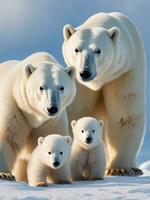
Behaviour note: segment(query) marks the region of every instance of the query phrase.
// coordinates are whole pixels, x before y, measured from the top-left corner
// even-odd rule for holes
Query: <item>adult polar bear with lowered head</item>
[[[136,157],[144,136],[145,112],[145,97],[146,63],[145,52],[140,35],[134,23],[126,16],[120,13],[114,12],[112,13],[99,13],[94,15],[78,27],[74,28],[70,25],[66,25],[64,28],[64,34],[63,53],[66,63],[76,68],[76,78],[77,94],[68,111],[70,121],[87,116],[92,116],[100,119],[104,119],[105,123],[105,128],[104,139],[106,147],[107,157],[107,175],[141,175],[142,171],[136,167]]]
[[[39,53],[36,53],[28,57],[22,61],[10,61],[0,64],[0,88],[1,94],[0,103],[1,107],[0,118],[0,179],[10,180],[14,179],[12,171],[15,161],[22,148],[26,145],[30,155],[30,149],[33,149],[37,139],[33,137],[28,139],[29,134],[32,134],[36,128],[38,133],[40,136],[39,129],[43,124],[47,124],[47,131],[43,129],[43,134],[48,134],[53,130],[57,131],[63,135],[68,135],[68,122],[65,108],[71,103],[75,95],[75,86],[72,77],[72,68],[64,68],[49,54],[43,52]],[[25,169],[24,171],[21,166],[19,171],[17,169],[15,174],[17,179],[25,174]],[[25,159],[28,155],[25,152]]]

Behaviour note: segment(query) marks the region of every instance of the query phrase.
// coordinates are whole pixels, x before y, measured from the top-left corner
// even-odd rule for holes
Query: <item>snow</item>
[[[150,200],[150,171],[147,170],[147,165],[142,164],[144,171],[144,175],[137,177],[106,177],[105,180],[95,181],[91,181],[75,182],[69,185],[62,185],[50,184],[48,188],[41,187],[43,188],[34,188],[29,186],[25,183],[21,182],[21,183],[6,181],[0,181],[0,200],[102,200],[127,200],[125,199],[134,200]],[[150,160],[149,163],[150,165]]]

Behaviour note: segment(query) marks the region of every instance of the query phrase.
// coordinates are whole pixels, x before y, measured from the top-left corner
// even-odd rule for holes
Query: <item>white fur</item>
[[[74,132],[74,137],[71,154],[71,167],[72,179],[75,181],[80,180],[84,180],[84,178],[91,180],[96,179],[103,179],[106,165],[105,155],[103,143],[102,139],[103,133],[103,121],[98,121],[95,119],[91,117],[86,117],[82,118],[77,121],[73,120],[71,124],[72,124],[73,134]],[[87,138],[91,138],[91,143],[86,142]]]
[[[66,25],[64,28],[64,36],[63,53],[66,63],[75,67],[76,69],[76,79],[77,93],[76,97],[68,110],[69,116],[69,120],[77,119],[81,117],[89,115],[100,119],[101,117],[105,122],[105,129],[104,138],[107,149],[107,165],[109,169],[118,168],[116,169],[123,168],[128,169],[136,167],[135,160],[143,139],[144,134],[145,116],[145,101],[146,63],[145,52],[140,35],[134,23],[126,16],[120,13],[99,13],[94,15],[78,27],[74,28],[70,25]],[[82,80],[79,73],[84,69],[88,69],[91,71],[92,75],[90,79],[86,81]],[[95,53],[97,49],[101,50],[100,54]],[[78,52],[74,52],[76,48],[78,48]]]
[[[39,127],[45,122],[49,121],[53,121],[53,125],[51,125],[52,128],[57,127],[58,130],[58,125],[54,124],[55,122],[59,121],[59,127],[62,128],[62,134],[68,134],[68,124],[66,112],[65,108],[71,103],[75,95],[75,87],[74,83],[72,79],[72,68],[70,67],[65,69],[49,54],[42,52],[31,55],[22,61],[11,61],[5,62],[0,65],[0,104],[1,108],[0,117],[0,172],[11,173],[14,164],[17,156],[20,152],[22,147],[26,144],[32,143],[27,141],[28,136],[34,129]],[[55,115],[51,115],[47,110],[53,101],[58,107],[58,111]],[[16,174],[25,173],[22,169],[18,171],[17,170]],[[64,85],[64,91],[60,91],[60,86]],[[41,92],[40,86],[45,87]]]
[[[42,182],[46,183],[47,181],[46,179],[49,174],[50,177],[54,183],[70,182],[70,171],[69,164],[71,149],[71,142],[72,140],[70,136],[62,136],[54,134],[55,135],[49,135],[44,138],[42,137],[38,138],[38,144],[37,146],[32,153],[31,157],[30,158],[27,170],[28,180],[29,185],[31,186],[35,186],[39,183]],[[56,161],[60,164],[56,167],[55,168],[54,164]]]

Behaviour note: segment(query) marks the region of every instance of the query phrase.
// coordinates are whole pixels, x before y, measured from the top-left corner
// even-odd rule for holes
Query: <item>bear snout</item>
[[[85,141],[87,144],[93,143],[91,142],[93,141],[91,137],[87,137]]]
[[[56,105],[54,104],[50,105],[52,106],[47,107],[47,112],[48,110],[49,115],[53,115],[57,113],[58,111],[58,109]]]
[[[58,167],[60,164],[60,162],[58,161],[54,161],[53,164],[54,167]]]
[[[80,72],[80,76],[82,79],[83,80],[89,80],[91,78],[92,74],[93,73],[88,70],[84,70]]]

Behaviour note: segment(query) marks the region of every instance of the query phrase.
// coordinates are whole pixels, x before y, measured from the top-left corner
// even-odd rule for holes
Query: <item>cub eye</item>
[[[48,154],[50,155],[51,153],[49,150]]]
[[[79,48],[76,48],[75,51],[77,53],[81,52],[80,51]]]
[[[84,130],[81,130],[82,133],[84,133]]]
[[[63,155],[63,152],[61,150],[60,155]]]
[[[60,91],[64,91],[64,86],[60,86],[59,89]]]
[[[95,131],[96,130],[92,130],[93,134]]]
[[[96,49],[94,53],[96,54],[100,54],[101,52],[100,48],[99,50],[98,48],[97,51]]]
[[[40,91],[43,91],[45,89],[43,88],[45,87],[41,86],[39,87]]]

